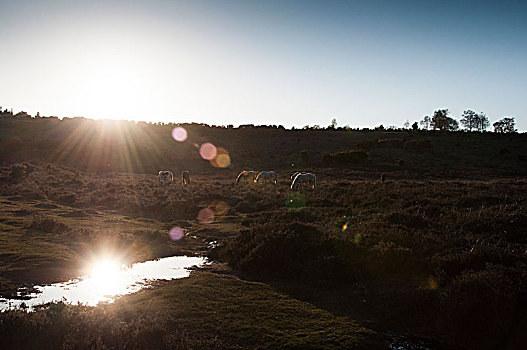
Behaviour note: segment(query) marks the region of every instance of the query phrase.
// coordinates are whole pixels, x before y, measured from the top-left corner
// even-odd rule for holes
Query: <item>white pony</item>
[[[263,171],[259,173],[256,179],[256,183],[259,184],[261,180],[263,184],[267,179],[268,180],[272,181],[275,184],[277,184],[277,173],[273,171]]]
[[[170,171],[159,171],[159,175],[158,175],[160,183],[173,182],[173,173]]]
[[[293,179],[298,175],[302,173],[300,172],[296,172],[291,175],[291,180],[295,180]]]
[[[316,185],[316,178],[315,174],[311,173],[301,173],[296,175],[291,185],[291,190],[296,190],[299,184],[302,184],[306,182],[310,183],[312,189],[314,190]]]
[[[249,181],[254,183],[256,180],[257,172],[255,171],[249,171],[245,170],[241,172],[236,179],[236,184],[237,184],[241,181],[239,180],[244,180],[245,183],[248,183]]]

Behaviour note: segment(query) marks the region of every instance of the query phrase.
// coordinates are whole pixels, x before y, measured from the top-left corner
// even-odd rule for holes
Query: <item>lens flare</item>
[[[222,147],[217,147],[216,150],[216,156],[214,159],[210,160],[211,165],[218,168],[225,168],[229,167],[231,163],[231,159],[229,154],[227,150]]]
[[[205,209],[201,209],[198,214],[198,221],[202,224],[208,224],[214,221],[214,220],[215,215],[212,209],[208,208],[203,208]]]
[[[176,141],[181,142],[185,141],[187,138],[187,130],[182,127],[175,127],[172,131],[172,136]]]
[[[433,277],[429,277],[427,284],[428,289],[429,289],[433,290],[438,288],[438,283]]]
[[[174,241],[180,240],[184,235],[184,230],[183,232],[182,228],[175,226],[177,227],[174,227],[170,230],[169,235],[170,239]]]
[[[210,143],[203,143],[199,148],[199,152],[202,158],[210,161],[211,160],[215,158],[217,154],[217,147]]]
[[[216,216],[223,216],[229,213],[229,206],[226,202],[222,201],[216,201],[218,202],[214,202],[211,206]]]
[[[229,155],[227,154],[220,154],[217,158],[216,160],[220,168],[227,168],[231,163],[231,159]]]
[[[359,233],[355,235],[354,238],[353,242],[356,244],[359,244],[362,238],[362,235]]]

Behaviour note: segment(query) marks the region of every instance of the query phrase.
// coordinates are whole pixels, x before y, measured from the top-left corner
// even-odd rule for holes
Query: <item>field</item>
[[[179,348],[386,348],[409,341],[416,348],[517,349],[527,342],[527,191],[527,145],[524,134],[499,135],[491,133],[334,130],[288,130],[278,127],[219,128],[193,124],[184,126],[188,133],[187,141],[177,142],[169,136],[175,125],[160,125],[2,116],[0,132],[0,296],[13,296],[18,287],[64,280],[79,275],[89,258],[104,249],[120,256],[128,263],[175,255],[206,255],[213,263],[194,271],[188,279],[160,282],[149,289],[97,308],[60,303],[46,306],[31,314],[21,310],[0,313],[0,348]],[[236,175],[243,170],[276,170],[279,174],[278,184],[235,184]],[[219,166],[201,158],[194,144],[211,142],[229,154],[230,166]],[[290,191],[290,175],[297,170],[314,172],[317,176],[317,190]],[[160,170],[190,170],[192,185],[159,184],[155,174]],[[179,226],[186,234],[181,240],[169,240],[169,230]]]

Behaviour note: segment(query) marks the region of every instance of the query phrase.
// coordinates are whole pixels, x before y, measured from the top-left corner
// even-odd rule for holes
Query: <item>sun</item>
[[[148,76],[143,73],[147,68],[141,63],[127,56],[119,55],[111,55],[93,54],[88,58],[83,59],[82,65],[83,69],[77,71],[77,81],[73,82],[76,105],[81,106],[84,115],[96,119],[130,119],[144,105],[151,105],[150,92],[151,82]]]

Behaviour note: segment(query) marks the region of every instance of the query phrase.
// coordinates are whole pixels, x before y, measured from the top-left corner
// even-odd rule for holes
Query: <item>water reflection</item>
[[[117,296],[136,292],[153,280],[164,279],[168,280],[187,277],[190,273],[189,268],[195,265],[200,266],[205,263],[205,258],[197,257],[176,256],[135,264],[129,267],[120,267],[113,262],[109,261],[96,265],[88,276],[78,279],[73,279],[66,282],[43,286],[34,286],[38,292],[29,294],[29,300],[11,299],[0,299],[0,311],[27,306],[30,311],[34,306],[55,301],[65,300],[66,302],[74,304],[81,303],[85,305],[94,306],[101,302],[113,302]]]

